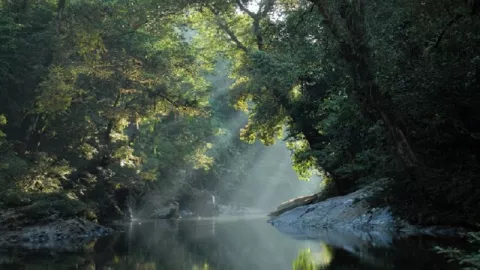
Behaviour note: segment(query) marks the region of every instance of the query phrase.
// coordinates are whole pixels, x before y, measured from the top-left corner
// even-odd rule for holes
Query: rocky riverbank
[[[0,236],[0,247],[4,248],[15,247],[19,247],[27,249],[52,249],[66,251],[76,251],[83,248],[94,238],[110,234],[114,231],[98,224],[77,218],[65,220],[61,219],[42,225],[34,225],[14,230],[2,232]]]
[[[363,237],[371,237],[376,234],[387,235],[436,234],[454,234],[461,231],[453,228],[423,227],[415,226],[405,221],[393,216],[388,207],[380,208],[371,208],[366,200],[379,190],[367,187],[347,195],[335,197],[316,203],[311,203],[308,195],[306,200],[300,199],[292,200],[292,204],[299,201],[306,201],[305,205],[301,205],[292,209],[289,208],[285,211],[278,210],[272,213],[279,214],[268,221],[280,230],[292,234],[301,234],[314,235],[316,231],[327,229],[331,229],[339,231],[352,232],[363,235]],[[286,205],[284,203],[279,209],[285,209]]]
[[[61,196],[57,197],[50,197],[40,200],[24,202],[25,204],[14,207],[4,208],[0,210],[0,248],[18,247],[28,249],[50,249],[70,251],[77,250],[83,247],[93,239],[97,237],[107,235],[113,232],[113,230],[98,224],[96,220],[96,216],[82,203],[76,200],[71,200]]]

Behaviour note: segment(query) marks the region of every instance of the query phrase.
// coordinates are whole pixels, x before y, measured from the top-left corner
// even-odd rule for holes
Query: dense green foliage
[[[317,171],[324,175],[330,195],[344,194],[380,179],[389,179],[387,189],[373,203],[390,205],[396,213],[414,222],[424,224],[451,224],[472,226],[479,220],[480,132],[479,128],[480,44],[478,1],[362,1],[304,0],[154,1],[150,0],[18,1],[0,0],[0,181],[8,194],[23,194],[19,197],[3,196],[4,205],[29,204],[27,198],[48,194],[69,194],[64,199],[85,202],[98,216],[109,214],[114,190],[126,186],[139,196],[153,189],[180,197],[200,189],[207,189],[227,197],[236,189],[259,154],[258,140],[268,146],[284,138],[292,152],[294,167],[303,179]],[[237,110],[245,112],[249,119],[242,118]]]
[[[252,147],[235,138],[234,130],[242,125],[228,129],[229,116],[236,112],[224,99],[228,85],[217,84],[212,88],[206,75],[214,70],[214,58],[202,58],[198,48],[189,44],[182,12],[188,5],[195,5],[194,1],[180,1],[170,2],[140,1],[136,3],[125,1],[1,1],[0,41],[0,180],[6,194],[16,194],[2,198],[4,206],[21,205],[20,199],[26,203],[42,194],[69,194],[69,200],[80,202],[85,201],[100,217],[122,211],[113,198],[113,191],[121,187],[132,189],[137,197],[149,190],[160,190],[168,196],[181,195],[193,187],[214,189],[216,184],[227,172],[236,156]],[[245,177],[239,168],[233,172],[232,182]],[[218,74],[212,78],[226,78],[226,75]],[[224,151],[233,144],[232,151]],[[203,183],[210,178],[207,187]]]
[[[426,224],[454,224],[473,225],[478,218],[478,171],[479,167],[477,126],[479,117],[478,102],[479,40],[477,2],[452,1],[440,4],[436,1],[406,1],[391,3],[380,1],[262,1],[254,8],[244,1],[235,1],[235,8],[228,4],[212,3],[193,16],[194,27],[200,31],[199,42],[215,49],[233,61],[232,76],[236,81],[231,90],[233,100],[238,108],[249,113],[249,122],[240,135],[244,140],[252,142],[258,139],[269,145],[286,130],[295,165],[300,175],[307,177],[310,168],[320,169],[332,182],[334,194],[345,194],[364,184],[386,177],[394,180],[375,203],[389,203],[397,213],[415,222]]]

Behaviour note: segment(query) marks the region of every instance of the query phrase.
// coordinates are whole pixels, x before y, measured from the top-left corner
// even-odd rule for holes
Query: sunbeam
[[[438,269],[480,268],[480,233],[465,231],[477,229],[480,218],[480,87],[480,0],[431,1],[327,0],[0,0],[0,269],[199,270]]]

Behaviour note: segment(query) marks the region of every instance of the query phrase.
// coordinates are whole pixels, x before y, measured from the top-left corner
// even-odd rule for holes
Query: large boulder
[[[327,229],[357,233],[366,232],[385,233],[393,232],[397,234],[417,234],[422,233],[435,234],[453,234],[462,231],[450,228],[424,227],[415,226],[410,224],[405,221],[393,216],[388,207],[373,207],[368,203],[368,199],[380,189],[371,186],[366,187],[344,196],[335,197],[316,203],[311,203],[311,198],[307,197],[289,202],[280,207],[280,214],[270,219],[269,222],[280,230],[285,231],[292,230],[306,232]],[[292,209],[291,206],[299,206]]]
[[[365,188],[344,196],[334,197],[320,202],[311,204],[309,203],[293,208],[287,207],[288,210],[271,219],[271,223],[277,226],[287,226],[301,228],[330,228],[352,230],[388,230],[395,229],[402,225],[399,221],[392,216],[388,208],[370,208],[367,200],[376,190],[369,188]],[[292,205],[296,205],[300,200],[294,200]]]

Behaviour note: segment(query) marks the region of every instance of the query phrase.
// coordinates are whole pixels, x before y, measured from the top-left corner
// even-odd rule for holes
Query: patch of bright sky
[[[270,12],[269,16],[271,20],[271,21],[275,22],[282,21],[285,19],[285,15],[283,11],[278,8],[280,7],[276,6],[275,6],[273,10]],[[259,5],[262,0],[253,0],[255,1],[250,1],[247,6],[247,9],[254,13],[257,13],[259,9]],[[237,13],[242,13],[242,12],[238,7],[237,9]]]

